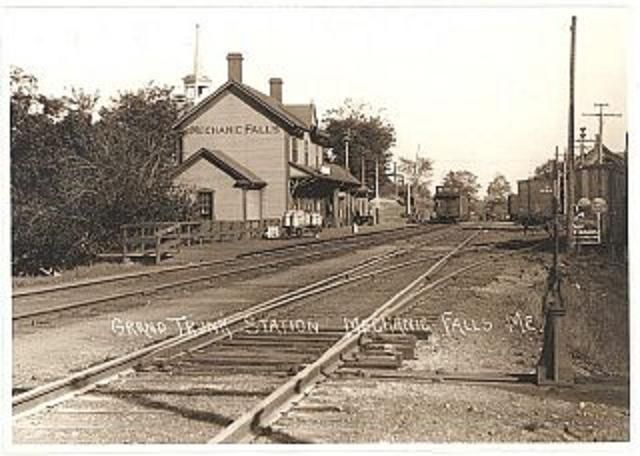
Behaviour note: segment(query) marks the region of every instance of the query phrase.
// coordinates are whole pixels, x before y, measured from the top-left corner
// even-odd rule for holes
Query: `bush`
[[[172,187],[170,174],[174,166],[173,157],[176,139],[171,127],[178,116],[178,110],[171,98],[171,89],[151,86],[134,92],[123,93],[100,111],[98,121],[96,114],[97,97],[75,91],[71,97],[50,98],[38,93],[37,79],[13,68],[11,76],[11,179],[13,262],[13,273],[34,273],[40,268],[67,268],[87,261],[97,253],[113,248],[117,244],[120,224],[153,221],[184,220],[191,211],[189,197]]]

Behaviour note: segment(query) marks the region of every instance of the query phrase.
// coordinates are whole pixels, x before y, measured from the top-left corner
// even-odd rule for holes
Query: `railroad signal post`
[[[545,315],[544,337],[543,348],[537,367],[537,385],[554,384],[574,384],[574,377],[568,345],[565,318],[567,313],[565,300],[560,291],[561,280],[556,271],[555,277],[550,277],[548,289],[544,297]]]
[[[587,143],[593,143],[597,141],[593,139],[586,139],[586,127],[580,127],[580,139],[579,139],[574,142],[578,143],[578,146],[580,150],[580,163],[584,165],[585,153],[585,148]]]
[[[558,149],[556,146],[556,155],[554,165],[554,174],[553,215],[553,226],[554,246],[553,263],[549,273],[546,293],[543,298],[543,305],[545,321],[542,353],[537,365],[537,381],[538,385],[551,384],[572,384],[574,379],[570,356],[568,348],[564,317],[566,316],[566,303],[561,291],[561,283],[562,279],[558,264],[559,258],[559,228],[558,199],[559,195],[558,176]]]

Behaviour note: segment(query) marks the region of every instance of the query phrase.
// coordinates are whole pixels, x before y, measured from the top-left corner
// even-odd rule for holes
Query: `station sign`
[[[576,243],[580,245],[597,245],[601,243],[602,237],[602,232],[601,213],[606,210],[606,202],[601,198],[594,198],[593,200],[583,197],[578,202],[576,206],[576,212],[573,224]]]
[[[583,197],[579,199],[577,203],[578,208],[585,210],[588,210],[591,206],[591,202],[588,198],[584,197]]]
[[[224,125],[194,125],[189,127],[184,131],[185,135],[244,135],[274,135],[280,133],[280,127],[273,125],[258,125],[247,123],[246,124]]]
[[[606,213],[608,208],[607,205],[607,201],[603,198],[597,197],[593,199],[592,206],[592,211],[599,214]]]

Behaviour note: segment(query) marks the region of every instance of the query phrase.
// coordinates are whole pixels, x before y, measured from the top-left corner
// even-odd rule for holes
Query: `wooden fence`
[[[185,245],[202,244],[206,242],[230,241],[257,238],[261,237],[268,226],[280,225],[280,219],[262,219],[264,220],[238,221],[186,222],[152,222],[121,225],[121,232],[122,258],[154,258],[156,263],[160,262],[162,258],[178,253],[181,247]]]

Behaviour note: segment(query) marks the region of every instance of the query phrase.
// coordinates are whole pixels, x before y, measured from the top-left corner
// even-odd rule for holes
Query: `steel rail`
[[[419,231],[417,226],[403,227],[335,238],[307,242],[244,253],[231,258],[158,268],[145,271],[141,271],[83,280],[72,283],[67,283],[41,287],[32,287],[15,290],[12,294],[13,299],[50,293],[127,280],[142,277],[158,275],[192,269],[197,269],[224,264],[231,264],[240,260],[257,256],[266,256],[286,252],[290,250],[308,249],[328,244],[350,243],[361,240],[368,241],[372,238],[383,237],[396,233]],[[428,232],[434,232],[438,229]]]
[[[241,443],[261,434],[278,418],[283,409],[307,395],[316,383],[322,378],[328,375],[338,367],[343,355],[356,348],[361,334],[366,332],[378,321],[396,313],[412,302],[419,296],[438,287],[454,277],[502,257],[531,250],[536,248],[547,242],[547,239],[531,246],[499,254],[491,254],[490,257],[459,268],[444,276],[425,284],[426,281],[480,232],[478,231],[466,239],[420,276],[391,298],[357,326],[348,332],[313,363],[307,366],[248,412],[244,414],[211,439],[208,443]]]
[[[12,398],[12,409],[14,417],[35,409],[41,405],[57,401],[69,395],[74,395],[89,389],[99,382],[122,373],[152,357],[163,355],[171,356],[172,352],[184,353],[187,349],[193,350],[226,338],[226,334],[212,335],[210,329],[206,326],[189,334],[177,335],[92,367],[17,395]],[[386,272],[415,264],[428,258],[414,259],[397,265],[393,265],[367,272],[358,272],[372,265],[398,255],[398,252],[387,253],[372,258],[350,269],[263,302],[244,310],[217,320],[229,326],[242,324],[248,318],[324,292],[382,274]],[[201,338],[209,336],[209,340],[203,342]]]
[[[422,274],[388,300],[355,328],[349,331],[345,335],[313,362],[283,384],[263,400],[228,426],[214,437],[208,443],[223,443],[242,442],[258,433],[276,419],[282,409],[293,400],[302,396],[319,379],[331,369],[335,368],[344,354],[356,347],[361,333],[381,317],[407,303],[417,295],[416,290],[425,290],[424,281],[429,279],[434,273],[441,269],[448,260],[456,254],[473,239],[481,233],[478,231],[469,236]],[[432,287],[443,282],[439,280],[431,284]]]
[[[201,275],[167,283],[144,288],[125,291],[113,294],[96,297],[74,302],[32,311],[29,311],[12,315],[12,321],[14,322],[44,315],[103,303],[138,296],[142,296],[151,295],[168,289],[177,288],[199,282],[208,281],[255,271],[264,268],[271,268],[293,263],[300,261],[324,256],[333,252],[337,252],[342,250],[343,246],[332,246],[332,248],[297,256],[270,261],[263,263],[250,265],[206,275]],[[412,232],[411,235],[430,234],[435,231],[429,231],[427,232]],[[372,239],[366,239],[364,243],[359,243],[355,246],[366,246]]]

